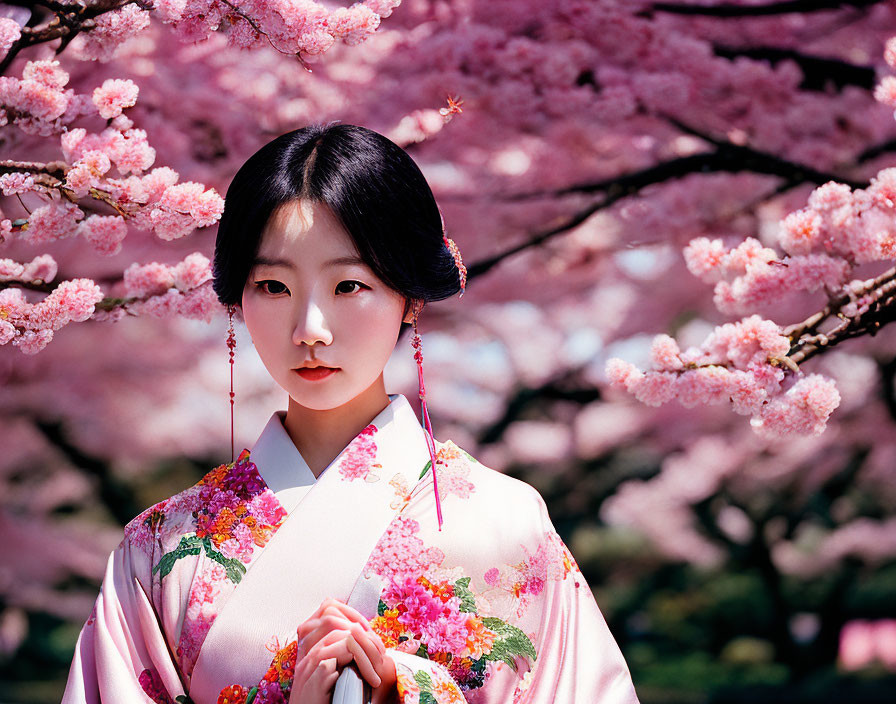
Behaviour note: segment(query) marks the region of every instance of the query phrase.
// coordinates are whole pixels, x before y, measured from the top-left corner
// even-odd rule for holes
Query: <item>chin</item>
[[[345,392],[335,388],[327,389],[305,389],[298,391],[294,388],[287,390],[293,403],[304,408],[311,410],[322,411],[336,409],[356,398],[358,394],[346,395]]]

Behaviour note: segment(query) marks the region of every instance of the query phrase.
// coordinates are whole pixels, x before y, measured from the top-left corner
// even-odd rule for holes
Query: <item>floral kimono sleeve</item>
[[[637,704],[638,700],[626,662],[600,611],[590,588],[572,555],[555,530],[542,497],[533,489],[532,494],[537,506],[536,532],[532,537],[531,559],[524,563],[525,578],[523,582],[532,599],[527,608],[523,624],[534,630],[534,646],[538,658],[512,689],[509,684],[489,690],[486,698],[476,701],[545,704],[553,702],[600,704]],[[495,684],[505,681],[495,678]]]
[[[127,537],[109,556],[100,591],[91,614],[80,632],[61,704],[96,704],[111,702],[118,704],[173,704],[183,692],[177,669],[172,660],[154,610],[137,576],[150,575],[149,556],[140,549],[132,547]]]
[[[381,594],[377,617],[370,622],[383,639],[396,665],[398,692],[402,704],[554,704],[637,704],[638,700],[624,659],[577,564],[555,529],[541,495],[528,484],[468,465],[468,484],[456,502],[447,487],[457,493],[457,473],[445,472],[439,483],[446,487],[446,510],[452,508],[453,525],[441,535],[406,513],[395,520],[373,554],[367,567],[388,582]]]

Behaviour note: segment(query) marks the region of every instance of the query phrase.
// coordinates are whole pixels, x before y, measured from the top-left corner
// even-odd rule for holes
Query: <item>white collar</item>
[[[275,493],[289,488],[314,485],[317,480],[303,457],[283,426],[286,410],[278,410],[273,413],[250,451],[250,460],[255,466],[267,486]],[[400,427],[414,428],[418,434],[422,428],[412,407],[403,394],[388,394],[390,403],[370,421],[379,431],[393,423]],[[345,448],[329,464],[327,470],[338,460]]]

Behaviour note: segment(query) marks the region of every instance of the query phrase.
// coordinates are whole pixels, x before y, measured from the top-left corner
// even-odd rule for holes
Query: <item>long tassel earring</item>
[[[436,461],[434,439],[426,402],[426,394],[423,375],[423,365],[422,340],[417,329],[417,318],[420,307],[419,303],[415,301],[414,308],[413,326],[414,332],[412,343],[415,350],[414,355],[418,368],[418,393],[421,403],[422,420],[425,424],[427,443],[431,458],[431,465],[438,521],[438,528],[440,532],[443,522],[437,483]]]
[[[232,456],[231,463],[235,462],[234,419],[234,400],[235,396],[233,388],[234,368],[234,351],[236,343],[233,324],[234,304],[228,304],[227,306],[229,321],[229,327],[227,341],[227,346],[229,350],[230,376],[230,391],[229,395],[230,399],[231,427],[231,448]]]

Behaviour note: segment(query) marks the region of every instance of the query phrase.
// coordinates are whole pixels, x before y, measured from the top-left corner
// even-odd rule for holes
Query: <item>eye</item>
[[[342,285],[345,284],[355,285],[359,286],[359,290],[365,288],[369,288],[360,282],[351,280],[347,280],[339,283],[336,288],[337,292]]]
[[[255,285],[260,288],[267,293],[274,295],[278,293],[282,293],[287,290],[285,286],[280,282],[272,280],[265,280],[256,282],[255,281]],[[284,291],[272,291],[269,289],[265,289],[265,284],[272,284],[283,287]]]

